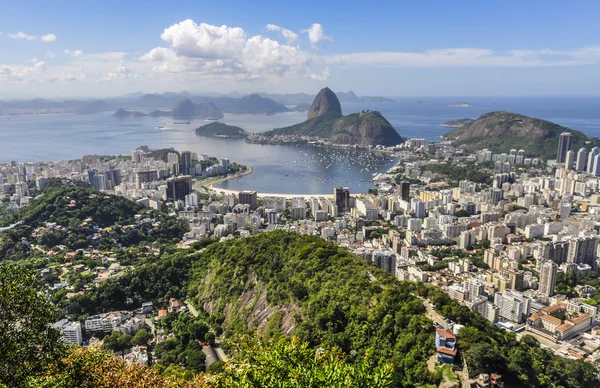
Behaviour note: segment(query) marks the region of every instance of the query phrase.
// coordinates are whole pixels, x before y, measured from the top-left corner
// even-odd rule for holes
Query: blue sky
[[[45,97],[111,96],[132,92],[195,91],[228,92],[234,91],[313,92],[326,85],[336,90],[353,90],[359,94],[396,96],[543,95],[598,95],[600,88],[600,1],[426,1],[354,2],[324,1],[284,2],[230,2],[200,1],[171,3],[147,1],[57,1],[49,2],[19,1],[0,5],[0,98],[40,96]]]

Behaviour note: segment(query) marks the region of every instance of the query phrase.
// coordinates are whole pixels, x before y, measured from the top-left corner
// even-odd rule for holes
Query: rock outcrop
[[[342,115],[341,105],[335,93],[330,89],[326,87],[319,92],[315,98],[309,110],[308,117],[309,120],[316,117],[320,116],[333,114]]]

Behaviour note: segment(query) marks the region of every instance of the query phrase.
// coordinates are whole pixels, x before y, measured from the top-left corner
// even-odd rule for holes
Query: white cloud
[[[64,52],[67,56],[68,55],[75,57],[79,57],[83,55],[83,52],[80,50],[76,50],[72,51],[67,49],[65,49]]]
[[[321,42],[326,41],[332,41],[332,38],[324,34],[324,30],[321,24],[317,23],[313,23],[309,28],[301,31],[303,33],[307,33],[309,38],[310,43],[314,46]]]
[[[329,55],[323,58],[329,65],[354,66],[409,67],[417,68],[452,67],[533,67],[570,66],[600,64],[600,45],[591,47],[568,50],[517,50],[505,52],[496,52],[490,49],[470,48],[458,48],[429,50],[421,52],[361,52]]]
[[[46,56],[50,58],[54,58],[57,56],[51,51],[47,51]]]
[[[138,75],[133,73],[130,68],[129,68],[122,63],[113,71],[109,72],[103,77],[96,81],[98,83],[127,80],[132,78],[136,78]]]
[[[0,65],[0,81],[14,81],[35,82],[40,79],[40,76],[46,71],[46,67],[44,62],[38,62],[31,66],[12,66]]]
[[[50,34],[43,35],[41,38],[42,41],[47,43],[54,42],[58,39],[57,38],[55,34],[49,33]]]
[[[272,24],[268,24],[265,28],[269,31],[279,31],[287,41],[288,43],[292,43],[296,41],[298,37],[298,35],[292,31],[288,29]]]
[[[156,47],[140,57],[140,61],[153,63],[152,71],[162,73],[192,73],[215,77],[225,77],[242,80],[264,79],[268,78],[272,79],[285,76],[308,77],[313,73],[313,55],[296,47],[261,36],[248,37],[245,31],[240,27],[215,26],[204,23],[198,24],[191,20],[186,20],[164,30],[161,37],[170,47]]]
[[[19,32],[11,34],[8,34],[8,37],[12,39],[22,39],[30,41],[36,40],[37,38],[37,36],[35,36],[29,35],[21,31],[19,31]]]
[[[86,54],[86,57],[94,60],[109,61],[120,61],[124,59],[124,57],[128,55],[128,53],[126,52],[103,52],[105,53],[100,53]]]

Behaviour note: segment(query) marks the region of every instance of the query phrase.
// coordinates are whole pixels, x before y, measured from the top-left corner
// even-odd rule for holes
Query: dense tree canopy
[[[55,307],[50,303],[42,292],[42,288],[38,277],[33,271],[24,269],[9,263],[1,263],[0,268],[0,385],[17,386],[29,375],[41,372],[44,367],[55,357],[60,354],[64,347],[60,338],[60,332],[50,327],[55,318]]]

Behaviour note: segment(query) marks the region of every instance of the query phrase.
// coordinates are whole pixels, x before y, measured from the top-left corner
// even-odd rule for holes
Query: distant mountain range
[[[171,111],[155,110],[148,114],[138,111],[129,111],[121,108],[111,116],[114,118],[118,118],[122,119],[127,118],[135,118],[148,116],[153,117],[170,117],[178,119],[188,119],[197,118],[214,120],[223,118],[223,113],[211,102],[195,104],[190,99],[185,99],[175,106]]]
[[[315,96],[307,93],[281,94],[258,93],[263,97],[270,98],[285,105],[296,105],[305,103],[309,104],[314,100]],[[387,98],[376,96],[358,96],[351,90],[347,92],[336,92],[338,99],[342,103],[391,103],[395,101]]]
[[[288,111],[305,111],[316,96],[304,93],[282,94],[257,93],[244,96],[236,92],[226,95],[209,94],[199,95],[185,92],[179,93],[148,94],[133,93],[117,98],[98,100],[75,100],[55,101],[43,99],[38,99],[18,101],[0,101],[0,115],[37,114],[90,114],[114,111],[121,109],[128,111],[160,111],[149,116],[165,115],[183,101],[188,100],[195,104],[211,103],[223,113],[246,114],[264,114],[268,115]],[[364,96],[358,97],[350,90],[349,92],[339,92],[339,101],[343,103],[385,103],[394,101],[382,97]]]

